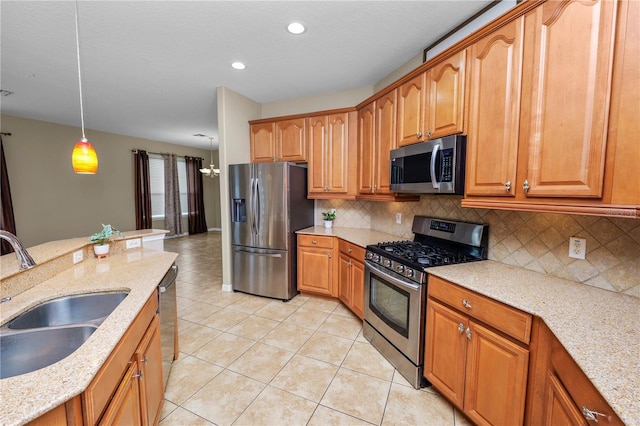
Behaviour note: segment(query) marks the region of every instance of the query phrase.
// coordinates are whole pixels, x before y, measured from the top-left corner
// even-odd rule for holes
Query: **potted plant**
[[[336,212],[335,208],[325,212],[321,212],[324,220],[324,226],[327,228],[331,228],[333,220],[335,220],[336,216]]]
[[[96,244],[93,246],[96,257],[100,258],[108,256],[110,246],[109,242],[113,241],[113,235],[115,234],[121,237],[124,237],[124,234],[120,231],[114,228],[110,224],[106,225],[102,224],[103,228],[101,231],[93,234],[89,237],[89,241]]]

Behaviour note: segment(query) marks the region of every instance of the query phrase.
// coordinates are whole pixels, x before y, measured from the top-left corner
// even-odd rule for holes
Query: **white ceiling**
[[[488,4],[491,0],[443,1],[86,1],[78,2],[83,93],[86,128],[207,149],[210,144],[208,138],[194,137],[195,133],[217,136],[216,86],[225,86],[258,102],[265,103],[372,85],[412,58],[451,29]],[[73,1],[9,1],[1,0],[0,88],[15,93],[0,99],[2,113],[80,127]],[[286,24],[298,20],[307,26],[307,31],[298,37],[286,33]],[[230,63],[237,60],[245,62],[248,67],[242,71],[231,69]]]

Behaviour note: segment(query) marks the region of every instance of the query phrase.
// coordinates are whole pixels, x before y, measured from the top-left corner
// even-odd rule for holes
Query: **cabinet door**
[[[298,290],[305,291],[331,296],[333,295],[333,254],[331,249],[323,249],[307,248],[306,247],[298,249]]]
[[[515,425],[523,423],[527,381],[529,351],[494,332],[470,320],[469,325],[468,349],[466,367],[464,410],[471,420],[480,425]]]
[[[467,340],[465,332],[468,326],[468,321],[466,317],[448,308],[432,299],[428,299],[425,335],[424,373],[426,378],[437,388],[439,392],[459,408],[463,408],[465,369]]]
[[[353,260],[351,268],[352,272],[351,289],[351,310],[362,320],[364,316],[364,263]]]
[[[140,369],[141,374],[140,379],[140,393],[142,417],[142,425],[153,425],[159,422],[160,410],[164,401],[162,365],[161,340],[159,322],[159,316],[156,315],[142,341],[136,356]]]
[[[470,100],[467,145],[466,196],[515,196],[520,104],[522,61],[522,43],[525,18],[521,17],[484,38],[470,47],[470,76],[469,80]]]
[[[327,174],[329,191],[333,193],[346,193],[348,189],[349,163],[349,126],[347,113],[342,113],[327,116],[327,134],[329,139],[326,145],[328,150],[327,157]]]
[[[425,140],[425,129],[426,87],[426,72],[405,83],[398,88],[397,117],[397,142],[398,146],[403,146],[419,142]]]
[[[305,118],[278,121],[276,124],[277,146],[277,161],[283,161],[302,162],[307,161],[306,144],[306,122]]]
[[[327,145],[328,141],[327,132],[327,116],[315,116],[308,119],[308,141],[309,145],[308,182],[308,193],[323,193],[328,190],[328,183],[326,177],[326,166],[328,159],[327,155],[328,153]]]
[[[262,123],[260,124],[252,124],[250,130],[250,138],[251,160],[253,162],[271,162],[275,160],[275,123]]]
[[[553,1],[545,3],[526,16],[524,76],[530,77],[523,86],[523,138],[528,144],[528,162],[525,173],[529,188],[526,196],[573,197],[587,197],[598,198],[602,196],[611,81],[614,28],[617,1],[598,0],[565,2]]]
[[[567,426],[582,425],[586,426],[588,424],[578,409],[575,405],[557,377],[551,371],[547,371],[547,380],[545,394],[546,411],[543,425],[548,426],[556,426],[565,425]]]
[[[137,362],[133,359],[124,377],[99,423],[101,425],[141,425],[139,388],[138,379],[140,375]]]
[[[396,112],[397,90],[395,90],[381,97],[376,101],[375,116],[376,127],[375,138],[375,176],[373,192],[377,194],[391,194],[390,187],[390,150],[396,148]]]
[[[427,136],[431,139],[463,132],[463,118],[465,79],[466,49],[454,55],[430,69],[428,81],[429,86],[428,90],[429,94]]]
[[[351,308],[352,302],[352,292],[351,261],[350,257],[340,254],[338,260],[338,297],[347,307]]]
[[[358,136],[359,168],[358,193],[363,194],[371,194],[373,191],[375,168],[374,161],[374,156],[375,124],[374,120],[375,108],[375,101],[358,110]]]

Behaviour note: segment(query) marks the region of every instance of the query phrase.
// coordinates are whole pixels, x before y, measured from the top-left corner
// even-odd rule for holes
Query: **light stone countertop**
[[[429,273],[521,310],[542,318],[586,375],[626,425],[640,425],[640,329],[638,325],[640,317],[640,299],[540,273],[488,260],[480,262],[430,268]],[[380,242],[407,239],[401,237],[366,229],[316,226],[297,231],[304,234],[335,236],[363,247]]]
[[[106,258],[85,257],[83,261],[43,281],[32,288],[14,296],[12,300],[0,305],[0,325],[5,323],[23,311],[44,301],[65,295],[109,291],[129,291],[128,295],[79,349],[66,358],[52,365],[30,373],[0,380],[0,398],[3,408],[0,412],[0,425],[16,425],[23,424],[36,418],[84,391],[149,298],[178,255],[174,253],[145,248],[137,248],[110,255]],[[74,248],[75,239],[61,245]],[[84,245],[87,239],[81,239]]]
[[[541,317],[586,375],[626,425],[640,425],[640,329],[637,324],[640,317],[640,299],[504,264],[492,261],[484,261],[464,264],[430,268],[429,273],[534,315]]]

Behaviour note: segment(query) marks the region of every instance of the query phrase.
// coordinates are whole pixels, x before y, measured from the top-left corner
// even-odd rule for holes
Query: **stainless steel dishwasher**
[[[172,364],[175,358],[175,339],[177,338],[176,327],[177,316],[176,287],[175,283],[178,272],[178,266],[174,263],[161,281],[158,287],[159,306],[158,311],[160,315],[160,323],[162,354],[162,363],[164,388],[166,388]]]

